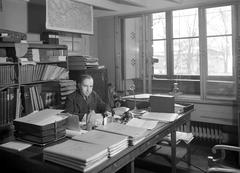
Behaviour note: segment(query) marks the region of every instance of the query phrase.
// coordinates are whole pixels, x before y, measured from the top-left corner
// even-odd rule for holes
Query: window
[[[153,40],[153,60],[154,64],[153,71],[154,75],[166,75],[167,73],[167,68],[166,43],[166,21],[165,12],[161,13],[156,13],[152,15],[152,22]]]
[[[232,25],[231,6],[224,6],[222,7],[210,8],[206,9],[206,15],[207,37],[207,45],[208,67],[208,75],[211,76],[232,76],[233,74],[233,69],[232,42]]]
[[[200,74],[199,69],[199,43],[198,14],[198,10],[199,9],[195,8],[194,9],[190,9],[173,11],[173,38],[174,66],[173,71],[174,69],[174,75],[198,75]]]
[[[176,10],[152,14],[152,37],[153,59],[153,76],[159,79],[164,78],[170,79],[167,84],[163,84],[161,80],[161,85],[155,86],[157,82],[153,82],[152,88],[156,90],[162,86],[166,87],[161,91],[167,91],[171,83],[169,81],[181,79],[182,88],[186,89],[183,93],[190,94],[187,92],[198,93],[203,99],[217,97],[216,99],[229,97],[233,100],[236,94],[236,87],[234,62],[235,60],[233,55],[235,50],[234,37],[234,26],[237,26],[234,17],[237,15],[234,9],[234,5],[227,5],[223,6],[213,7],[203,8],[205,7]],[[188,83],[186,86],[186,80]],[[201,91],[205,93],[200,93]]]

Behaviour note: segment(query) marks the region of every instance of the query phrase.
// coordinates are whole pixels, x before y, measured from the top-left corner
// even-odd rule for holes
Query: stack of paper
[[[156,121],[167,122],[171,122],[177,119],[178,118],[178,114],[176,113],[169,113],[153,112],[147,112],[143,114],[141,118],[143,119],[158,120]]]
[[[188,144],[189,143],[193,140],[194,137],[192,133],[190,131],[189,133],[185,132],[176,131],[176,142],[177,144],[182,141],[183,141]],[[168,134],[168,135],[164,137],[164,139],[170,141],[171,139],[171,134]]]
[[[102,131],[94,130],[93,130],[84,134],[75,136],[71,139],[81,141],[83,142],[97,144],[105,146],[108,148],[109,156],[110,157],[111,157],[117,154],[128,147],[128,138],[127,136],[110,133]]]
[[[142,119],[136,118],[134,118],[130,120],[126,125],[137,127],[139,127],[151,130],[155,128],[157,126],[158,122],[159,121],[153,120]]]
[[[106,147],[105,146],[89,143],[82,142],[74,140],[67,140],[67,141],[48,147],[44,148],[43,151],[43,159],[49,161],[80,171],[84,172],[89,170],[93,168],[102,163],[108,159],[108,152]]]
[[[40,144],[44,144],[58,139],[64,137],[66,133],[66,122],[67,116],[63,114],[59,114],[64,110],[48,109],[44,109],[44,110],[33,112],[27,116],[16,119],[15,119],[13,123],[15,127],[15,134],[17,138]]]
[[[129,145],[134,145],[143,140],[148,132],[147,129],[138,127],[131,126],[117,123],[108,123],[108,124],[104,126],[100,126],[95,129],[97,130],[104,131],[106,132],[118,134],[128,136],[129,140]]]
[[[0,145],[0,149],[1,148],[12,151],[21,151],[32,146],[32,144],[27,143],[19,141],[17,141],[13,140],[15,141],[10,141],[6,143]]]

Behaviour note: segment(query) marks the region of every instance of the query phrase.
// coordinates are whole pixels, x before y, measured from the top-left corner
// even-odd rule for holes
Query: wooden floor
[[[177,165],[177,173],[202,173],[206,172],[208,166],[208,162],[207,158],[211,153],[211,148],[214,144],[210,142],[206,141],[198,141],[194,140],[196,141],[192,141],[191,146],[191,166],[189,167],[186,163],[185,161],[180,161]],[[157,173],[161,172],[166,173],[171,173],[171,167],[162,166],[161,164],[157,165],[156,164],[152,165],[145,164],[141,162],[139,164],[137,160],[135,163],[135,173]]]

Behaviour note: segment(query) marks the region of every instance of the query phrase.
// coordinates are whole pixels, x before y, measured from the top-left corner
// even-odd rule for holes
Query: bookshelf
[[[67,58],[68,54],[67,50],[67,46],[63,45],[40,44],[36,43],[0,43],[0,128],[4,128],[12,125],[13,119],[24,116],[35,110],[41,110],[50,107],[58,107],[61,102],[61,98],[59,82],[60,79],[68,79],[68,63]]]

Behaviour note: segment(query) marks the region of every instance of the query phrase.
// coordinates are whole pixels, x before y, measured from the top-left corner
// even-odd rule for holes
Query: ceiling
[[[145,13],[154,11],[158,11],[170,9],[183,8],[192,7],[198,5],[205,5],[207,4],[228,2],[235,1],[233,0],[74,0],[77,1],[82,2],[93,5],[94,7],[94,16],[97,17],[101,17],[115,15],[121,15],[141,13]]]
[[[238,0],[72,0],[75,1],[80,2],[88,4],[93,5],[94,9],[94,17],[102,17],[116,15],[123,15],[152,12],[153,11],[160,11],[164,10],[180,8],[195,7],[200,5],[204,5],[212,3],[221,3],[225,2],[240,1]],[[28,2],[28,1],[42,4],[46,1],[44,0],[23,0]]]

